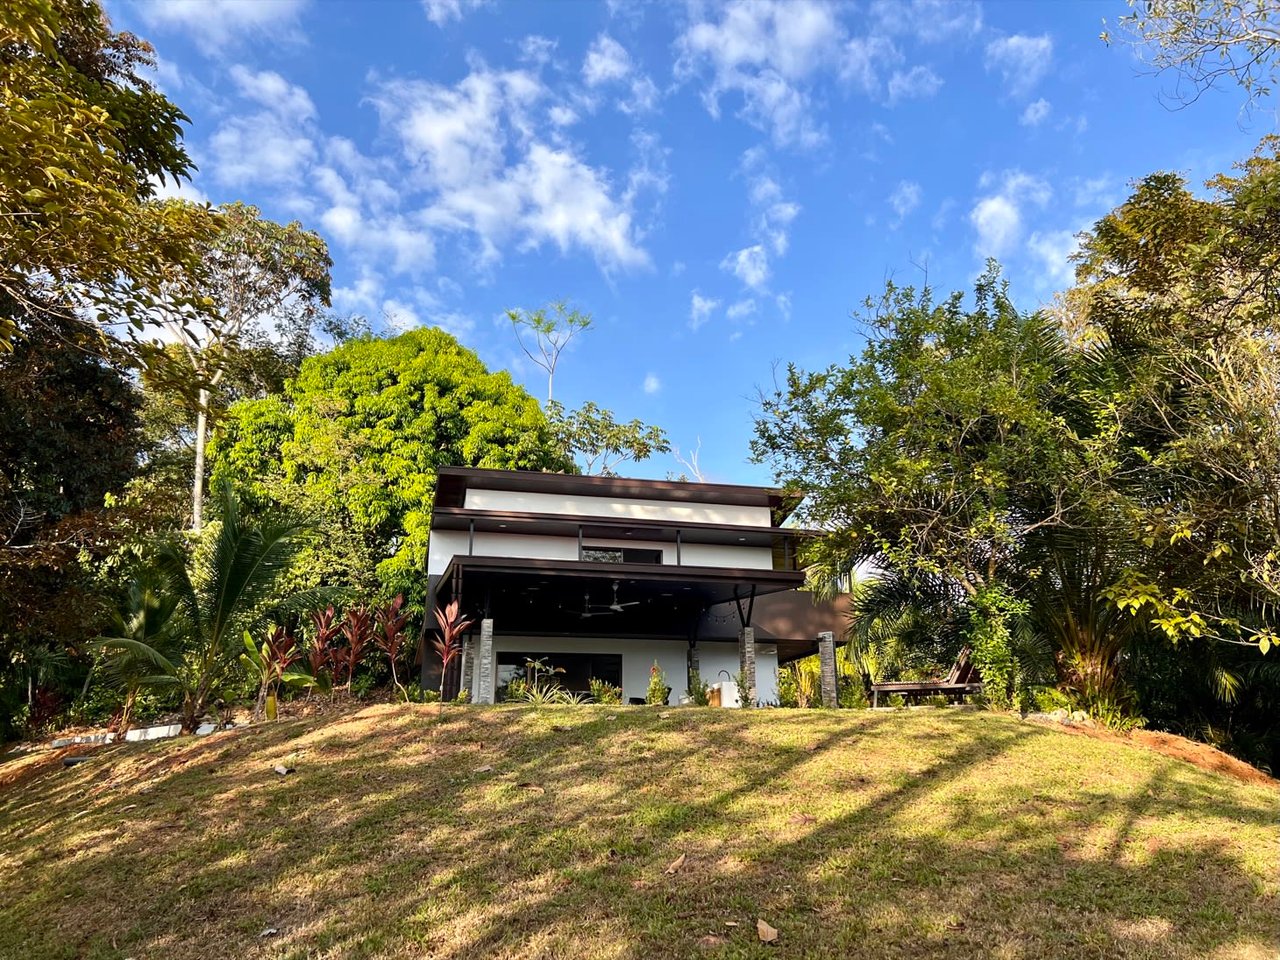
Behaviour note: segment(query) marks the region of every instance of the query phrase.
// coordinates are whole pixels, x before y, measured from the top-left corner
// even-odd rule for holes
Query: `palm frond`
[[[171,660],[153,646],[147,642],[123,637],[102,637],[92,642],[89,646],[94,649],[124,651],[138,661],[152,665],[163,671],[165,675],[172,676],[176,675],[177,669]]]

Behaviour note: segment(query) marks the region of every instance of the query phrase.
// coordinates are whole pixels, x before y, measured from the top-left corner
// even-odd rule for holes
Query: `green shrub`
[[[894,692],[887,697],[887,705],[890,707],[900,709],[905,708],[906,704],[905,696]]]
[[[843,709],[865,709],[869,707],[870,703],[865,686],[860,675],[847,675],[838,677],[837,684],[837,694],[839,707]]]
[[[691,672],[688,683],[689,695],[691,702],[697,706],[709,706],[709,684],[698,674]]]
[[[351,684],[352,695],[357,699],[365,700],[376,685],[376,678],[372,672],[363,672],[354,678]]]
[[[784,708],[797,708],[799,704],[796,673],[788,667],[783,667],[778,672],[778,706]]]
[[[596,703],[614,705],[622,703],[622,688],[596,678],[589,678],[589,684],[591,696]]]
[[[655,660],[650,670],[650,677],[646,697],[646,704],[653,705],[666,705],[668,697],[666,676],[664,672],[656,660]]]

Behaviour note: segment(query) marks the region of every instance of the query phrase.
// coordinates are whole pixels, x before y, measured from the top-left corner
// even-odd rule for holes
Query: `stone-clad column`
[[[472,691],[477,653],[477,644],[474,635],[468,635],[463,644],[460,686],[460,691],[474,692]]]
[[[743,689],[738,690],[742,708],[756,707],[756,662],[754,628],[749,626],[742,628],[740,635],[740,660]]]
[[[818,634],[821,698],[823,707],[830,708],[838,708],[838,697],[836,663],[834,637],[832,631],[825,631]]]
[[[474,699],[476,703],[493,704],[495,696],[494,681],[494,656],[493,645],[494,621],[490,618],[481,620],[481,629],[477,662],[478,680],[478,688]]]
[[[692,688],[695,682],[701,681],[699,653],[696,640],[689,642],[687,657],[687,691],[692,696]]]

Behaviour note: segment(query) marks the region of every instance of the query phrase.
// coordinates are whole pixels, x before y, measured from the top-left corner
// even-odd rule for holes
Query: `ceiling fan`
[[[618,598],[618,581],[612,583],[613,596],[611,604],[591,604],[589,593],[584,593],[584,609],[580,617],[584,619],[595,616],[606,615],[614,613],[622,613],[626,608],[639,605],[641,601],[620,602]]]

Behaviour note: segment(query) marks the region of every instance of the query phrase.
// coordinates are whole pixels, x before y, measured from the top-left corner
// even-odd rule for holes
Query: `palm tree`
[[[101,670],[108,681],[123,691],[125,699],[120,719],[119,735],[127,733],[131,725],[138,695],[147,686],[171,685],[174,671],[173,664],[180,656],[181,651],[171,626],[177,600],[163,593],[155,575],[144,572],[130,584],[122,606],[113,613],[113,635],[98,638],[91,646],[103,652]]]
[[[147,685],[177,685],[182,695],[182,730],[191,734],[233,674],[245,632],[255,634],[266,625],[322,605],[329,595],[326,591],[305,591],[282,598],[278,596],[282,576],[289,570],[304,543],[310,525],[300,521],[269,519],[257,523],[241,515],[239,502],[230,487],[221,488],[221,524],[212,540],[201,544],[192,556],[174,543],[159,551],[155,566],[166,602],[173,605],[169,632],[182,656],[167,656],[150,641],[117,637],[101,641],[104,648],[128,650],[136,657],[149,658],[158,671],[146,680]]]

